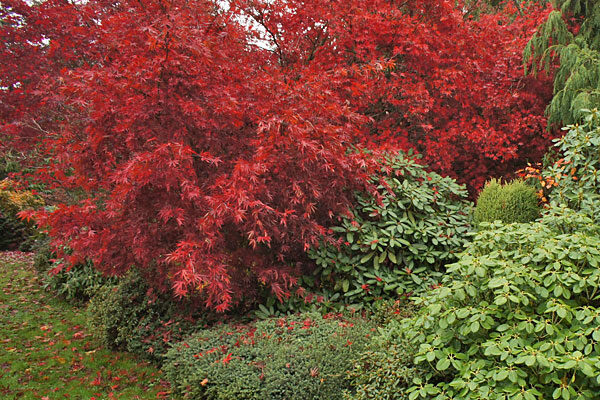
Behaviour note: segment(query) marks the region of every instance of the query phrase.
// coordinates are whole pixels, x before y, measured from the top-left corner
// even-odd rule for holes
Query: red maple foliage
[[[511,1],[497,14],[485,14],[474,21],[454,0],[407,0],[400,2],[385,0],[353,0],[324,2],[319,0],[245,0],[242,11],[257,27],[255,35],[268,44],[274,59],[291,77],[314,75],[324,71],[336,70],[347,78],[338,90],[356,112],[370,118],[364,128],[366,140],[414,149],[423,154],[426,162],[436,171],[454,177],[467,184],[473,194],[491,177],[501,177],[525,166],[528,160],[540,160],[554,135],[546,130],[545,108],[552,96],[551,78],[547,76],[523,77],[522,49],[550,10],[535,5],[520,16]]]
[[[52,0],[33,5],[17,0],[3,2],[0,30],[5,41],[0,58],[11,62],[1,66],[2,128],[9,136],[41,145],[53,162],[39,174],[47,182],[71,189],[77,200],[37,214],[40,225],[47,226],[56,247],[71,265],[87,257],[104,273],[121,275],[135,264],[156,288],[173,287],[176,294],[200,296],[208,306],[221,311],[256,298],[265,288],[283,298],[305,270],[303,251],[329,235],[325,227],[331,217],[348,209],[355,189],[365,190],[373,158],[355,148],[417,148],[434,168],[477,187],[490,176],[498,176],[540,156],[547,143],[543,110],[552,90],[545,80],[522,77],[520,50],[545,12],[538,9],[509,23],[504,15],[490,15],[473,22],[446,0],[406,0],[401,5],[387,0],[301,0],[217,2],[208,0],[90,1],[83,3]]]
[[[67,112],[59,98],[51,95],[62,83],[61,75],[84,64],[96,63],[100,56],[103,47],[93,35],[93,27],[102,16],[112,11],[113,7],[110,1],[80,2],[73,2],[65,0],[50,0],[32,3],[21,0],[5,0],[0,5],[0,88],[0,137],[3,151],[8,147],[22,151],[27,151],[39,144],[39,140],[54,131]]]
[[[235,22],[235,14],[219,9],[210,1],[144,1],[125,1],[88,29],[89,41],[102,46],[101,57],[61,72],[59,90],[50,98],[63,106],[65,114],[55,131],[44,137],[45,144],[55,155],[54,164],[47,174],[63,186],[83,190],[85,194],[76,204],[60,204],[51,213],[39,212],[39,223],[48,227],[57,249],[70,248],[62,254],[71,265],[86,257],[105,273],[119,275],[136,264],[158,288],[173,285],[176,294],[200,293],[208,306],[223,310],[240,301],[253,298],[263,284],[281,298],[295,282],[302,253],[326,234],[324,223],[335,214],[347,209],[354,189],[366,188],[369,161],[362,153],[349,151],[361,120],[333,91],[337,77],[324,74],[289,81],[262,53],[247,43],[244,27]]]

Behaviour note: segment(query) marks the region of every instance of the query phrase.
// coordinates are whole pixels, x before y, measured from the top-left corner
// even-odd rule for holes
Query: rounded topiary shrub
[[[474,212],[474,223],[478,225],[482,222],[491,222],[499,220],[505,223],[524,222],[535,221],[540,215],[539,201],[535,189],[521,180],[515,180],[509,183],[502,184],[499,180],[491,179],[485,186],[479,195]]]
[[[391,322],[383,332],[401,342],[408,342],[416,348],[414,366],[422,370],[419,376],[398,390],[398,398],[421,399],[522,399],[526,400],[549,399],[597,399],[600,387],[600,228],[587,216],[568,209],[550,209],[540,222],[504,225],[498,222],[480,231],[456,264],[448,267],[448,275],[441,287],[415,301],[423,306],[417,316],[398,322]]]
[[[167,354],[164,369],[175,393],[187,399],[224,400],[230,399],[283,400],[342,399],[344,389],[351,390],[348,372],[368,341],[368,336],[372,334],[371,327],[361,320],[347,320],[325,316],[315,313],[306,313],[293,316],[263,320],[253,325],[238,326],[224,325],[200,332],[175,345]]]

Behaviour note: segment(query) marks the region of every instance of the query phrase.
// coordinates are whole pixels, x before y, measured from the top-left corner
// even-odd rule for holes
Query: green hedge
[[[169,294],[157,295],[149,294],[148,287],[143,279],[137,274],[132,272],[118,280],[117,284],[103,286],[91,300],[88,307],[88,319],[91,330],[96,338],[109,348],[124,350],[137,354],[152,361],[161,363],[170,343],[178,342],[184,336],[192,332],[198,322],[189,318],[184,318],[185,312],[177,307]]]

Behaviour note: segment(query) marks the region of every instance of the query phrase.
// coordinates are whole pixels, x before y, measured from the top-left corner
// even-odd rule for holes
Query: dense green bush
[[[148,287],[145,282],[138,274],[131,273],[122,278],[114,285],[104,285],[91,300],[88,307],[89,325],[96,338],[109,348],[125,350],[142,356],[152,361],[161,362],[170,342],[175,342],[193,331],[195,325],[191,319],[181,317],[183,315],[173,302],[172,297],[165,295],[153,295],[148,291]]]
[[[382,341],[376,344],[372,344],[368,349],[362,353],[360,359],[355,364],[349,375],[351,379],[352,390],[345,392],[344,399],[361,400],[396,400],[409,398],[404,389],[412,384],[413,380],[420,377],[422,373],[420,369],[414,366],[413,361],[415,350],[407,341],[397,340],[393,342]]]
[[[221,400],[234,399],[278,400],[341,399],[343,390],[350,389],[347,372],[368,341],[368,335],[372,333],[369,325],[360,320],[346,320],[330,317],[323,317],[317,313],[307,313],[294,316],[267,319],[248,326],[223,325],[209,330],[204,330],[176,345],[167,353],[165,371],[175,393],[182,395],[187,399]]]
[[[359,359],[355,362],[354,367],[349,374],[351,381],[352,390],[346,391],[345,398],[355,400],[391,400],[408,398],[400,393],[411,384],[414,379],[421,376],[422,369],[415,367],[413,361],[417,348],[411,343],[399,336],[397,330],[391,329],[387,330],[379,328],[378,334],[373,336],[368,346]],[[407,300],[377,302],[373,313],[368,319],[379,327],[414,316],[417,310],[416,306]]]
[[[331,229],[339,235],[340,246],[320,246],[309,253],[318,266],[314,276],[304,280],[307,286],[332,298],[337,294],[340,301],[356,308],[381,298],[396,298],[400,295],[420,292],[437,283],[443,274],[445,264],[454,261],[466,242],[466,233],[470,230],[469,215],[471,205],[466,199],[467,191],[452,179],[429,172],[413,158],[400,153],[396,156],[387,158],[382,164],[380,174],[373,179],[378,183],[379,198],[361,193],[356,196],[356,205],[349,215],[341,217],[339,225]]]
[[[52,267],[54,260],[56,256],[53,252],[50,245],[50,239],[47,235],[41,234],[38,238],[34,243],[32,247],[33,254],[33,264],[37,272],[38,276],[43,277]]]
[[[480,231],[458,262],[450,266],[443,286],[417,300],[423,307],[415,317],[399,322],[392,321],[385,331],[387,335],[395,336],[419,347],[414,360],[415,367],[425,370],[408,388],[401,389],[398,397],[406,396],[410,399],[565,399],[597,399],[600,387],[600,227],[586,215],[564,208],[553,208],[537,223],[506,225],[495,223]]]
[[[543,173],[545,180],[552,183],[552,189],[548,195],[551,205],[564,205],[577,210],[582,210],[594,218],[596,222],[600,222],[600,112],[596,109],[592,111],[584,110],[586,114],[583,125],[571,125],[565,128],[567,132],[563,137],[557,140],[556,146],[563,157],[546,169]]]
[[[539,201],[535,189],[521,180],[515,180],[509,183],[503,184],[495,179],[491,179],[485,186],[478,197],[476,206],[474,212],[474,223],[478,225],[482,222],[491,222],[498,220],[506,223],[521,222],[530,222],[536,220],[540,215]]]

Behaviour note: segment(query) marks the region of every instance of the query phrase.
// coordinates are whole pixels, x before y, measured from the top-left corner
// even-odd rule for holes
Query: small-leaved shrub
[[[348,372],[354,361],[364,349],[371,331],[370,325],[361,320],[347,320],[326,316],[316,313],[306,313],[292,316],[262,320],[253,325],[242,326],[224,325],[200,332],[175,345],[167,354],[164,369],[175,393],[187,399],[220,400],[250,399],[263,400],[283,400],[342,399],[343,389],[350,390]]]
[[[108,348],[124,350],[140,355],[152,361],[161,362],[164,355],[170,343],[175,342],[193,331],[195,325],[191,319],[183,317],[183,313],[178,309],[171,296],[152,294],[144,280],[136,273],[132,272],[119,279],[116,285],[104,285],[91,300],[88,309],[88,321],[91,329],[97,339]]]
[[[377,334],[373,336],[368,346],[355,363],[353,368],[350,372],[351,385],[352,389],[345,392],[345,399],[360,400],[396,400],[408,398],[406,394],[402,394],[415,378],[419,377],[424,369],[415,367],[413,361],[416,348],[413,344],[399,336],[397,330],[380,328]],[[397,322],[415,315],[417,307],[406,299],[393,301],[385,301],[377,302],[374,308],[374,312],[368,317],[370,321],[380,327],[389,324],[393,321]]]
[[[505,223],[522,222],[532,222],[540,216],[539,200],[534,187],[527,185],[523,180],[515,180],[509,183],[502,184],[499,180],[491,179],[485,186],[479,195],[474,212],[474,222],[477,226],[482,222],[492,222],[499,220]]]
[[[448,267],[448,275],[442,287],[417,300],[423,307],[415,317],[388,324],[387,331],[418,347],[414,361],[415,367],[424,370],[407,388],[402,388],[397,397],[408,395],[408,399],[565,399],[597,399],[600,387],[600,228],[587,215],[564,209],[551,209],[538,223],[504,225],[497,222],[480,231],[457,263]]]
[[[351,381],[352,389],[345,392],[345,399],[358,400],[399,400],[408,398],[405,389],[412,384],[413,380],[421,376],[422,371],[413,364],[415,349],[407,341],[397,340],[392,343],[385,341],[370,345],[368,349],[362,353],[360,359],[356,361],[354,367],[349,374]]]
[[[355,206],[349,215],[341,217],[340,224],[331,229],[337,233],[340,240],[340,246],[321,246],[308,253],[318,266],[314,277],[304,278],[309,287],[315,291],[327,294],[330,298],[337,294],[339,301],[357,308],[379,299],[391,299],[425,290],[439,282],[446,264],[456,260],[456,254],[462,250],[467,241],[466,235],[470,228],[469,214],[471,205],[467,200],[467,190],[452,179],[430,172],[414,158],[401,154],[390,156],[382,163],[380,174],[373,178],[378,184],[379,198],[364,194],[357,194]]]

